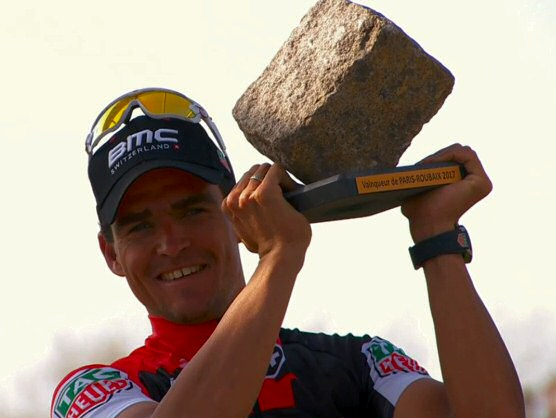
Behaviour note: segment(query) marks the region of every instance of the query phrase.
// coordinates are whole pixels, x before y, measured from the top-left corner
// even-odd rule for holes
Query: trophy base
[[[303,186],[296,190],[285,193],[286,199],[312,223],[331,221],[369,216],[400,206],[405,199],[428,190],[461,180],[466,174],[464,169],[461,165],[454,163],[437,163],[435,164],[423,164],[385,169],[375,169],[350,173],[343,173]]]

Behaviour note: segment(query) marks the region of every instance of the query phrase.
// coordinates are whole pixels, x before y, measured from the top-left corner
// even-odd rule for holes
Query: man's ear
[[[100,231],[97,236],[100,249],[110,270],[115,274],[119,276],[125,276],[124,271],[122,267],[117,258],[113,243],[107,242],[105,236]]]

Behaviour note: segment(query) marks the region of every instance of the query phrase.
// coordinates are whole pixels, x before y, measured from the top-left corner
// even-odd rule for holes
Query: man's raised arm
[[[394,418],[414,418],[454,416],[458,418],[525,418],[521,386],[511,358],[495,325],[474,287],[462,254],[443,254],[426,259],[422,263],[427,285],[430,306],[433,319],[444,386],[430,385],[426,387],[418,382],[408,388],[402,397]],[[467,175],[463,180],[416,197],[404,204],[402,210],[409,221],[412,238],[416,244],[454,229],[462,215],[491,191],[492,185],[475,152],[468,147],[455,144],[423,160],[428,163],[446,161],[454,161],[464,165]],[[423,399],[430,399],[430,403],[423,402]]]

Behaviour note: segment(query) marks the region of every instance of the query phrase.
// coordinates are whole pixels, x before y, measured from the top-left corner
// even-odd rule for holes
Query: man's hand
[[[310,225],[306,218],[292,207],[285,199],[283,195],[284,191],[294,190],[298,186],[278,164],[263,164],[254,166],[246,172],[224,201],[222,205],[223,210],[231,219],[238,237],[245,245],[249,251],[258,253],[261,258],[273,250],[285,249],[302,251],[303,255],[311,240],[311,230]]]
[[[419,242],[429,237],[454,229],[454,226],[465,212],[479,201],[489,194],[492,189],[492,184],[481,164],[477,155],[470,147],[454,144],[424,159],[419,163],[455,162],[463,165],[467,173],[466,177],[459,181],[416,196],[407,200],[402,206],[402,212],[408,219],[410,223],[410,229],[414,242]]]

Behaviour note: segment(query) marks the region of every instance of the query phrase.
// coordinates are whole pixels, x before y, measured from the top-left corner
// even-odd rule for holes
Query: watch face
[[[468,240],[466,235],[464,232],[460,232],[458,235],[457,240],[458,244],[462,247],[464,248],[469,247]]]
[[[458,225],[458,230],[459,232],[457,238],[457,242],[460,247],[465,250],[462,255],[466,264],[472,261],[472,248],[469,236],[466,230],[462,225]]]

